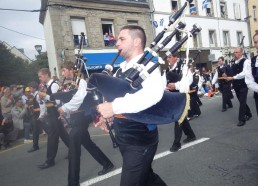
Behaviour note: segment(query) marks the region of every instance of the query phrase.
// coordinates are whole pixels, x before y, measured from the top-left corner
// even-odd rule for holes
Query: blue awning
[[[104,53],[105,52],[101,53],[82,53],[83,57],[87,58],[87,60],[86,65],[88,70],[98,70],[105,69],[105,65],[108,64],[110,64],[116,55],[118,53],[114,52],[108,53],[109,52]],[[126,60],[119,56],[116,61],[114,65],[114,68],[119,67],[120,63]],[[157,62],[157,58],[153,58],[152,60],[153,62]],[[149,54],[148,53],[147,58],[151,55]]]
[[[83,53],[82,55],[87,58],[87,63],[86,61],[87,69],[90,70],[97,70],[104,69],[106,64],[110,64],[116,55],[117,53],[113,52],[115,53]],[[123,58],[119,56],[115,62],[114,67],[119,67],[119,64],[125,60]]]

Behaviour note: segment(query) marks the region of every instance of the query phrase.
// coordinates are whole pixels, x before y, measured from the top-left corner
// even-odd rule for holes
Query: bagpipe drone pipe
[[[189,95],[184,93],[176,93],[172,92],[164,91],[163,97],[158,103],[147,109],[137,113],[126,113],[122,114],[128,119],[138,122],[148,124],[167,124],[178,121],[179,123],[183,121],[186,116],[187,112],[189,108]],[[133,73],[137,75],[132,79],[128,80],[128,78],[122,79],[114,77],[99,73],[92,74],[89,79],[88,86],[91,90],[95,88],[102,94],[106,101],[111,102],[116,98],[125,96],[126,93],[132,94],[136,92],[141,89],[141,84],[155,69],[159,67],[161,61],[155,63],[151,68],[147,70],[141,66],[141,72]],[[188,38],[188,35],[174,45],[166,52],[166,56],[163,57],[163,61],[168,56],[175,53],[183,44]],[[201,28],[194,25],[191,31],[190,30],[191,35],[195,34],[201,30]],[[130,71],[133,72],[140,68],[131,68]]]

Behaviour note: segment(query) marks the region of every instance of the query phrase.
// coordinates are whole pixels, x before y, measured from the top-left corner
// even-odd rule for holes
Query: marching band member
[[[229,109],[233,107],[231,100],[231,94],[232,96],[231,87],[231,81],[226,81],[225,77],[230,76],[230,68],[228,65],[224,64],[224,57],[219,57],[218,60],[218,66],[216,71],[212,80],[212,85],[214,85],[217,81],[218,79],[219,89],[222,94],[222,112],[225,112],[227,109],[227,104]]]
[[[78,186],[80,182],[79,183],[80,173],[80,164],[81,148],[81,144],[86,149],[99,164],[103,166],[102,170],[98,172],[98,175],[102,175],[107,173],[115,167],[107,157],[91,139],[88,130],[89,125],[92,121],[92,115],[85,115],[83,111],[80,108],[87,94],[87,83],[84,79],[80,79],[80,80],[77,92],[75,93],[70,101],[58,108],[58,112],[60,113],[61,117],[65,117],[65,115],[69,114],[71,119],[72,124],[71,125],[72,129],[69,134],[70,138],[69,149],[69,153],[68,160],[69,158],[68,177],[68,186]],[[64,62],[61,67],[62,71],[62,75],[68,80],[73,79],[74,73],[73,66],[74,68],[74,62]]]
[[[178,54],[174,54],[167,57],[167,60],[169,64],[169,66],[166,72],[167,80],[167,85],[166,89],[172,92],[179,92],[180,86],[184,86],[183,85],[181,81],[182,77],[183,66],[182,62],[178,60],[177,55]],[[182,131],[184,132],[187,137],[187,138],[182,141],[185,143],[190,142],[196,140],[196,137],[190,125],[189,121],[185,118],[181,124],[180,123],[180,126],[178,122],[175,123],[174,132],[175,137],[174,140],[172,147],[170,149],[171,152],[175,152],[179,150],[181,148],[181,144],[180,142],[182,135]],[[192,82],[192,74],[190,70],[188,70],[187,78],[188,84],[189,86]]]
[[[114,116],[115,114],[130,113],[136,113],[146,109],[160,101],[164,92],[162,79],[160,71],[157,68],[142,84],[142,88],[135,93],[131,94],[128,93],[123,97],[116,98],[113,102],[106,102],[98,105],[98,111],[102,116],[100,120],[101,121],[95,124],[106,131],[105,119],[114,118],[113,125],[116,134],[116,138],[123,160],[122,171],[120,184],[121,186],[144,185],[149,185],[154,184],[162,186],[162,185],[166,185],[157,174],[153,173],[151,165],[158,146],[158,131],[156,125],[139,123],[122,117],[114,117]],[[140,58],[143,54],[143,50],[146,43],[146,36],[144,31],[141,27],[133,25],[129,25],[123,27],[120,31],[116,45],[121,55],[126,61],[120,64],[120,68],[114,76],[120,78],[124,78],[128,72],[128,71]],[[149,63],[148,68],[152,65],[154,63]]]
[[[38,145],[39,139],[40,129],[43,128],[46,130],[46,127],[43,121],[45,113],[45,104],[44,102],[40,100],[38,93],[38,83],[34,82],[30,82],[28,85],[28,86],[33,97],[32,104],[31,103],[29,104],[31,108],[33,114],[32,115],[31,122],[33,130],[32,129],[33,137],[33,145],[31,149],[27,151],[30,152],[35,152],[33,151],[39,150],[39,143]],[[29,101],[30,103],[30,100]]]
[[[252,115],[250,109],[246,102],[247,102],[248,87],[247,86],[245,82],[245,76],[244,63],[248,63],[249,60],[245,59],[243,56],[243,49],[241,48],[235,48],[234,51],[234,61],[232,61],[231,68],[231,70],[233,77],[226,77],[226,80],[231,81],[229,80],[233,80],[233,87],[240,104],[239,111],[238,119],[239,121],[237,125],[238,126],[242,126],[246,124],[244,123],[252,117]]]
[[[244,70],[245,68],[245,81],[249,89],[252,89],[250,90],[254,91],[254,96],[256,107],[257,115],[258,113],[258,56],[254,56],[251,60],[251,63],[249,60],[248,62],[243,65],[245,65]],[[256,33],[253,37],[254,44],[256,49],[258,50],[258,33]]]
[[[45,84],[47,89],[46,93],[44,92],[38,92],[39,97],[43,98],[46,103],[47,115],[47,131],[46,131],[48,136],[47,147],[47,160],[42,164],[38,166],[41,169],[45,169],[55,165],[55,159],[57,152],[58,148],[59,138],[59,136],[68,148],[69,146],[69,136],[67,132],[64,127],[63,123],[58,119],[59,115],[57,109],[52,102],[49,105],[50,99],[50,95],[57,92],[59,90],[59,86],[52,78],[51,80],[51,75],[49,69],[45,68],[43,68],[38,71],[38,76],[40,81]],[[59,104],[58,100],[55,104]]]

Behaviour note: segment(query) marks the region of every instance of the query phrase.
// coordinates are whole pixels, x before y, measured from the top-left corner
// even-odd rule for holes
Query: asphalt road
[[[248,97],[248,103],[254,116],[242,127],[237,127],[237,118],[239,105],[235,97],[233,103],[234,107],[222,113],[221,110],[221,97],[217,96],[212,98],[202,98],[203,103],[201,116],[191,121],[191,125],[198,139],[194,142],[183,146],[183,148],[177,152],[169,154],[168,149],[171,147],[174,135],[174,125],[163,125],[159,127],[160,139],[159,147],[157,153],[158,157],[153,163],[154,171],[161,176],[164,181],[170,186],[248,186],[258,186],[258,122],[254,103],[251,93]],[[31,148],[31,144],[16,143],[16,145],[9,149],[0,151],[0,186],[67,186],[67,173],[68,163],[65,157],[68,151],[60,139],[58,154],[56,158],[56,165],[46,170],[41,170],[36,167],[45,161],[46,153],[46,137],[41,137],[40,150],[32,153],[27,153],[27,149]],[[112,160],[116,167],[114,171],[104,177],[97,177],[97,172],[102,168],[89,154],[86,150],[82,148],[81,167],[81,185],[89,185],[90,181],[95,186],[118,186],[120,178],[121,156],[117,148],[113,150],[109,136],[98,129],[91,127],[90,131],[92,138],[95,142],[107,155]]]

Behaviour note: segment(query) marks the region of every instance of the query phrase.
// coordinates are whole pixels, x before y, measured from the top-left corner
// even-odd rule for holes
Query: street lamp
[[[38,53],[41,54],[42,46],[43,45],[35,45],[35,48]]]

